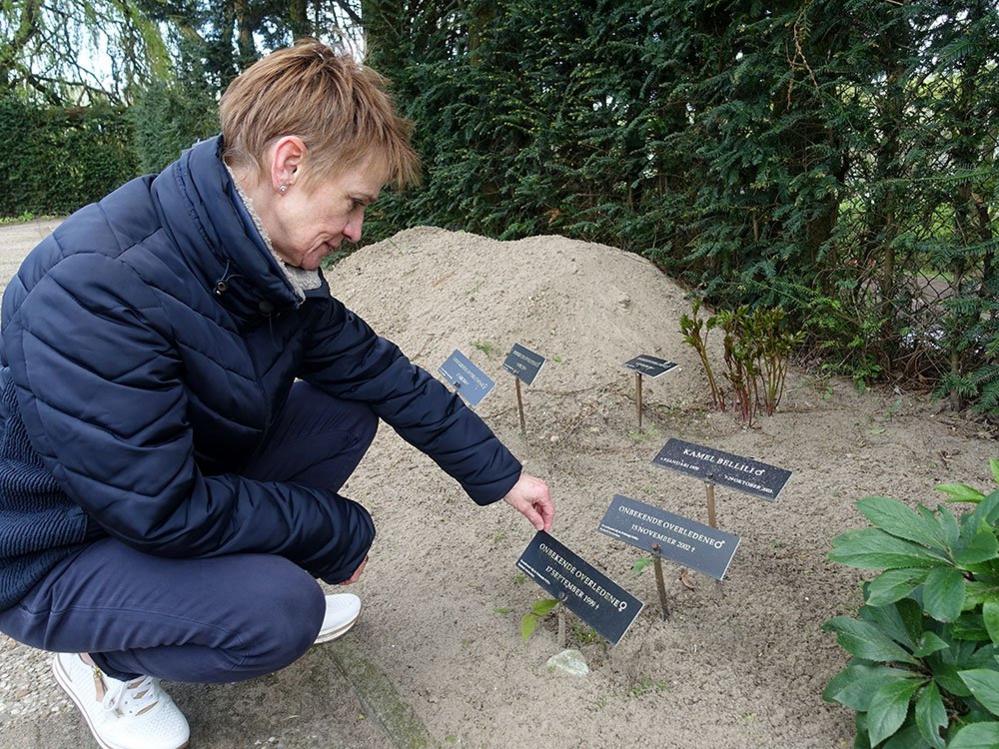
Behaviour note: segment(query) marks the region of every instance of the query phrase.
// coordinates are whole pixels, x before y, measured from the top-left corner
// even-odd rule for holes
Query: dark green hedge
[[[154,82],[137,95],[135,103],[129,109],[103,104],[70,108],[38,106],[15,96],[0,97],[0,151],[3,155],[3,168],[0,172],[0,216],[16,216],[24,214],[65,214],[102,197],[121,184],[139,174],[159,171],[194,142],[218,132],[215,97],[204,87],[193,84],[166,84]]]
[[[962,403],[999,416],[999,117],[999,10],[986,0],[941,5],[932,1],[845,0],[761,3],[756,0],[468,0],[460,4],[365,0],[361,3],[371,66],[392,80],[400,109],[415,122],[416,143],[425,164],[423,187],[404,195],[388,193],[368,212],[367,242],[414,224],[434,224],[508,239],[552,232],[642,252],[717,305],[784,305],[828,370],[852,374],[858,383],[889,379],[922,383]],[[158,170],[191,142],[214,131],[214,79],[193,62],[173,85],[153,85],[139,97],[128,122],[115,110],[31,112],[8,102],[0,114],[0,142],[11,165],[0,177],[0,214],[68,210],[99,195],[137,170]]]
[[[153,81],[137,98],[128,112],[135,131],[135,147],[143,173],[157,173],[178,157],[182,151],[195,142],[215,134],[218,130],[217,105],[214,96],[205,86],[194,83],[177,83],[167,84]]]
[[[56,214],[67,213],[100,198],[138,173],[138,161],[133,146],[132,126],[122,109],[101,105],[84,108],[35,107],[13,97],[0,98],[0,152],[4,161],[0,173],[0,216],[16,216],[28,212],[38,214]]]
[[[393,80],[400,106],[414,122],[425,169],[424,188],[405,196],[390,196],[371,212],[370,239],[416,223],[458,228],[504,238],[554,232],[642,252],[694,286],[715,305],[783,304],[829,370],[851,373],[859,383],[888,378],[930,384],[952,398],[999,416],[999,245],[999,117],[999,11],[986,0],[941,5],[930,0],[797,2],[670,0],[470,0],[460,6],[370,0],[366,22],[372,66]]]

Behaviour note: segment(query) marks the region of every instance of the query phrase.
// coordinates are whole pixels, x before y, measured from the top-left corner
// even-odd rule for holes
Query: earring
[[[279,192],[283,194],[287,192],[288,186],[285,184],[281,184],[278,189],[279,189]]]

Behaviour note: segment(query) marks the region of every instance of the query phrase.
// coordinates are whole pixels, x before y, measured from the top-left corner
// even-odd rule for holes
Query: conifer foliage
[[[553,232],[637,250],[696,285],[716,304],[781,304],[831,370],[851,373],[860,384],[887,377],[926,382],[959,406],[972,402],[984,411],[999,412],[996,249],[999,21],[993,3],[884,2],[880,0],[776,3],[662,0],[469,2],[459,6],[371,0],[364,5],[370,64],[394,81],[397,98],[416,126],[427,177],[420,193],[390,198],[374,217],[375,239],[413,222],[459,228],[503,238]]]
[[[96,101],[100,94],[77,71],[73,32],[51,45],[54,18],[108,16],[122,47],[121,85],[109,92],[111,103],[131,105],[130,124],[102,126],[101,132],[131,132],[132,160],[147,171],[161,167],[188,141],[210,134],[217,97],[234,74],[265,52],[306,33],[341,44],[391,80],[401,109],[413,120],[425,168],[424,186],[404,196],[388,194],[369,214],[369,241],[414,224],[430,224],[504,238],[556,233],[639,251],[691,284],[712,307],[783,307],[791,327],[806,333],[806,350],[832,371],[850,373],[859,384],[888,379],[930,386],[952,403],[999,415],[999,280],[995,265],[999,178],[999,12],[990,0],[945,3],[928,0],[803,0],[764,3],[757,0],[468,0],[440,3],[417,0],[266,0],[178,3],[56,1],[6,4],[0,11],[0,98],[53,106]],[[46,211],[32,192],[32,206],[20,205],[15,191],[2,212]],[[7,183],[22,184],[19,170],[31,167],[18,159]]]

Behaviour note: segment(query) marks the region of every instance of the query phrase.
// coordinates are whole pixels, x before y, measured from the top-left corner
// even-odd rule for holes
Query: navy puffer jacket
[[[202,557],[241,552],[271,553],[286,557],[329,583],[341,582],[351,574],[369,548],[375,529],[362,506],[328,491],[293,484],[248,480],[239,473],[274,421],[297,377],[339,398],[364,402],[409,442],[432,457],[479,505],[501,499],[515,483],[522,467],[482,421],[455,396],[331,296],[328,284],[303,294],[293,286],[251,221],[220,158],[220,138],[198,143],[159,176],[138,178],[70,217],[30,254],[3,294],[0,411],[5,419],[0,441],[0,611],[14,604],[61,558],[106,533],[147,553],[178,557]]]

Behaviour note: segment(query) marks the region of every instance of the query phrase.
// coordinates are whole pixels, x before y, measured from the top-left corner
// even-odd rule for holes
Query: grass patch
[[[642,443],[652,440],[656,440],[660,438],[661,434],[658,429],[653,426],[650,426],[640,430],[638,429],[629,430],[628,436],[633,442]]]
[[[497,350],[496,345],[489,341],[485,340],[472,341],[472,347],[481,352],[490,359]]]
[[[601,643],[602,639],[592,628],[580,622],[572,621],[571,626],[572,639],[580,645],[588,645]]]
[[[9,225],[23,223],[35,220],[38,217],[33,213],[29,211],[26,211],[17,216],[0,216],[0,225]]]
[[[654,680],[649,677],[643,677],[629,688],[628,692],[628,696],[634,698],[639,698],[652,693],[659,694],[669,691],[669,686],[667,680]]]

